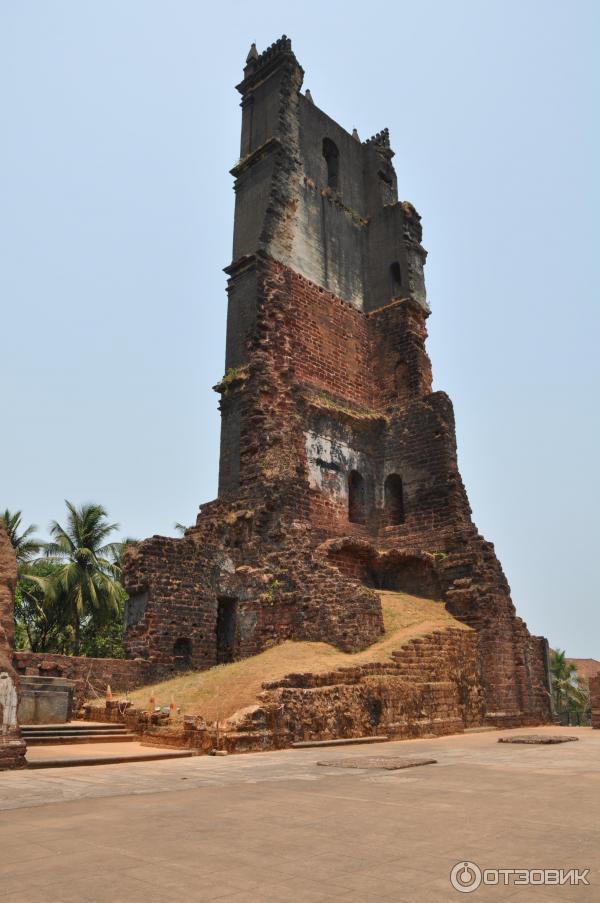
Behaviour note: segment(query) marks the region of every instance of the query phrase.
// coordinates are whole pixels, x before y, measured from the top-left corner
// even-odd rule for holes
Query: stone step
[[[387,741],[390,738],[386,735],[372,736],[354,738],[346,738],[315,741],[300,741],[291,743],[291,747],[297,749],[326,747],[333,746],[341,746],[378,743]]]
[[[113,725],[107,725],[100,728],[70,728],[65,725],[53,725],[43,726],[39,725],[22,726],[21,730],[24,736],[37,735],[51,736],[59,734],[62,735],[67,735],[75,737],[81,735],[92,735],[101,736],[107,734],[123,733],[128,731],[125,725],[117,724]]]
[[[42,724],[21,724],[22,731],[34,731],[38,732],[47,731],[76,732],[80,731],[89,732],[125,729],[124,725],[118,722],[100,722],[73,721],[69,722],[57,722]]]
[[[135,741],[140,739],[137,735],[132,733],[98,734],[99,733],[86,734],[80,733],[74,734],[73,733],[49,735],[51,734],[32,735],[23,735],[28,746],[42,746],[81,744],[103,744]]]
[[[123,764],[179,758],[190,757],[195,754],[188,750],[169,750],[165,751],[140,752],[134,755],[114,756],[109,755],[84,757],[79,758],[75,755],[67,756],[63,758],[34,760],[28,762],[28,769],[34,769],[100,765],[117,764]]]

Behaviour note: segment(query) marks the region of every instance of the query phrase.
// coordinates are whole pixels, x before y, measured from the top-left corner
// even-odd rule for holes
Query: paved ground
[[[378,755],[427,755],[439,763],[405,771],[385,772],[317,767],[316,761],[347,755],[373,756],[373,747],[288,751],[221,758],[206,757],[158,762],[10,773],[0,775],[0,875],[0,903],[121,903],[218,900],[224,903],[296,903],[326,901],[437,903],[441,901],[600,901],[600,731],[567,728],[581,739],[576,743],[534,747],[497,744],[498,734],[492,733],[378,745]],[[452,866],[467,859],[484,868],[591,868],[589,887],[482,886],[469,896],[455,891],[448,880]]]

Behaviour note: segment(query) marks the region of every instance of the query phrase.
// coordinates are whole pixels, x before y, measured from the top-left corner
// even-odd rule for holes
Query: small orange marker
[[[110,685],[107,685],[106,692],[106,699],[108,700],[112,700],[113,696],[112,691]]]
[[[171,713],[174,713],[176,710],[176,704],[174,698],[172,696],[169,708]]]
[[[150,697],[149,702],[149,706],[151,710],[155,710],[154,709],[156,705],[156,700],[154,695],[153,693]]]

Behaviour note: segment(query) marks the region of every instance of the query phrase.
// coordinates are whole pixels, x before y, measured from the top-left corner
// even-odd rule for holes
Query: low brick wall
[[[599,674],[589,680],[592,716],[592,727],[596,729],[600,729],[600,674]]]
[[[75,681],[75,693],[74,708],[75,714],[86,699],[105,696],[108,684],[114,693],[123,693],[160,678],[155,665],[143,659],[105,659],[16,651],[13,658],[14,667],[18,674],[34,676],[60,677]]]

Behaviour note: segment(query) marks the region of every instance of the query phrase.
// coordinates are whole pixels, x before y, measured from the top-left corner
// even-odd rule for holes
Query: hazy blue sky
[[[435,2],[197,2],[153,0],[0,0],[0,296],[2,305],[0,507],[22,508],[26,519],[46,528],[50,518],[63,518],[63,499],[101,501],[132,537],[173,532],[173,521],[194,522],[198,505],[216,495],[219,422],[214,386],[223,372],[226,301],[223,267],[230,262],[233,207],[232,179],[227,172],[239,156],[240,98],[235,90],[251,40],[262,50],[283,33],[290,36],[316,103],[348,129],[357,128],[362,138],[389,126],[402,199],[411,199],[423,217],[428,293],[433,313],[429,321],[435,387],[450,392],[457,416],[459,461],[478,527],[497,546],[519,611],[531,628],[575,655],[600,657],[598,396],[598,237],[592,219],[598,208],[597,81],[598,3],[515,0]]]

